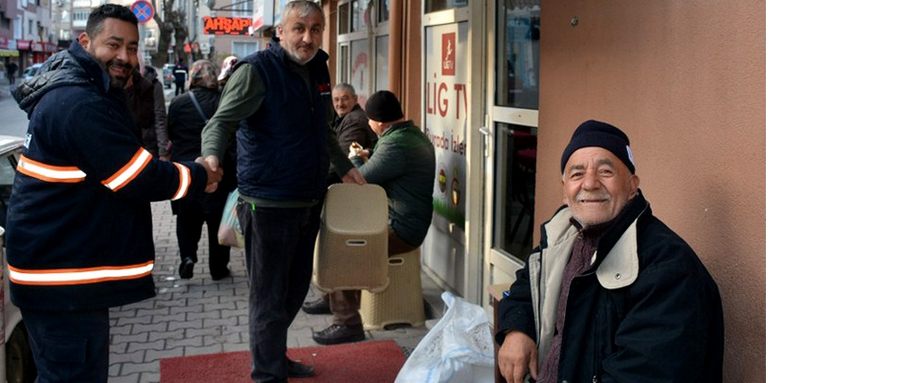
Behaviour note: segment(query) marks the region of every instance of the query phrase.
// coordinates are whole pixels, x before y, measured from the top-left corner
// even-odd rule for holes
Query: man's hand
[[[194,161],[203,166],[207,174],[207,182],[205,192],[210,193],[214,192],[217,189],[218,183],[222,178],[224,173],[222,169],[218,167],[218,161],[217,157],[212,155],[205,158],[199,157]]]
[[[519,331],[511,331],[505,338],[503,344],[498,353],[498,366],[503,377],[510,383],[522,383],[527,371],[533,379],[537,377],[537,354],[536,345],[533,339],[524,333]]]
[[[357,168],[354,167],[347,172],[342,178],[342,183],[354,183],[362,185],[367,183],[365,179],[362,175]]]

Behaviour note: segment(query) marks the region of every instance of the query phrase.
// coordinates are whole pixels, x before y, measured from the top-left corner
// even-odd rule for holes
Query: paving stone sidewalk
[[[195,266],[194,277],[187,281],[179,279],[177,271],[179,260],[174,219],[168,202],[152,203],[156,252],[156,264],[153,272],[157,291],[157,297],[129,305],[112,308],[110,312],[111,332],[109,382],[160,382],[159,362],[161,358],[248,350],[248,300],[249,288],[243,252],[232,249],[230,267],[233,276],[216,282],[209,277],[207,240],[205,228],[198,253],[199,263]],[[312,339],[312,332],[330,325],[330,315],[308,315],[301,311],[289,329],[288,348],[318,346]],[[367,331],[367,340],[393,339],[408,355],[427,332],[425,326],[387,331]],[[423,287],[429,283],[423,280]],[[316,293],[311,289],[310,296]]]

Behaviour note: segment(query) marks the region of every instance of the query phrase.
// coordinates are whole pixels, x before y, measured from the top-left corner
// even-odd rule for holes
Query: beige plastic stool
[[[425,318],[421,279],[420,250],[416,249],[410,252],[396,255],[389,258],[388,267],[388,274],[390,283],[387,289],[379,293],[371,293],[367,291],[362,291],[360,312],[365,330],[383,329],[385,326],[397,324],[407,324],[411,326],[420,326],[424,324]]]
[[[383,291],[388,285],[388,201],[385,191],[379,186],[372,184],[361,185],[353,184],[334,184],[328,190],[323,208],[321,228],[317,239],[313,270],[313,282],[317,287],[326,292],[338,290],[360,290]]]

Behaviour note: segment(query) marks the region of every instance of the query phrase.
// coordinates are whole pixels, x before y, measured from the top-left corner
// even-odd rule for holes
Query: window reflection
[[[425,0],[425,13],[435,12],[447,9],[456,8],[462,8],[468,6],[468,0]]]
[[[497,158],[495,172],[495,213],[494,246],[524,261],[532,249],[534,218],[535,173],[536,158],[537,128],[510,124],[496,123],[496,154]]]
[[[497,105],[534,109],[538,109],[539,57],[540,21],[540,0],[505,0],[498,12],[498,25],[500,37],[497,49]]]
[[[385,90],[388,86],[388,36],[386,35],[376,37],[376,78],[375,76],[376,84],[376,90]]]

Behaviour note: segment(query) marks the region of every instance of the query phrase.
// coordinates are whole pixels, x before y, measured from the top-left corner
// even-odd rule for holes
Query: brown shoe
[[[357,325],[342,325],[334,324],[329,327],[321,331],[313,332],[313,340],[322,345],[329,345],[361,341],[365,339],[363,327],[361,324]]]
[[[305,313],[310,314],[331,314],[332,312],[330,309],[329,303],[319,297],[316,301],[307,302],[302,305],[302,309]]]

